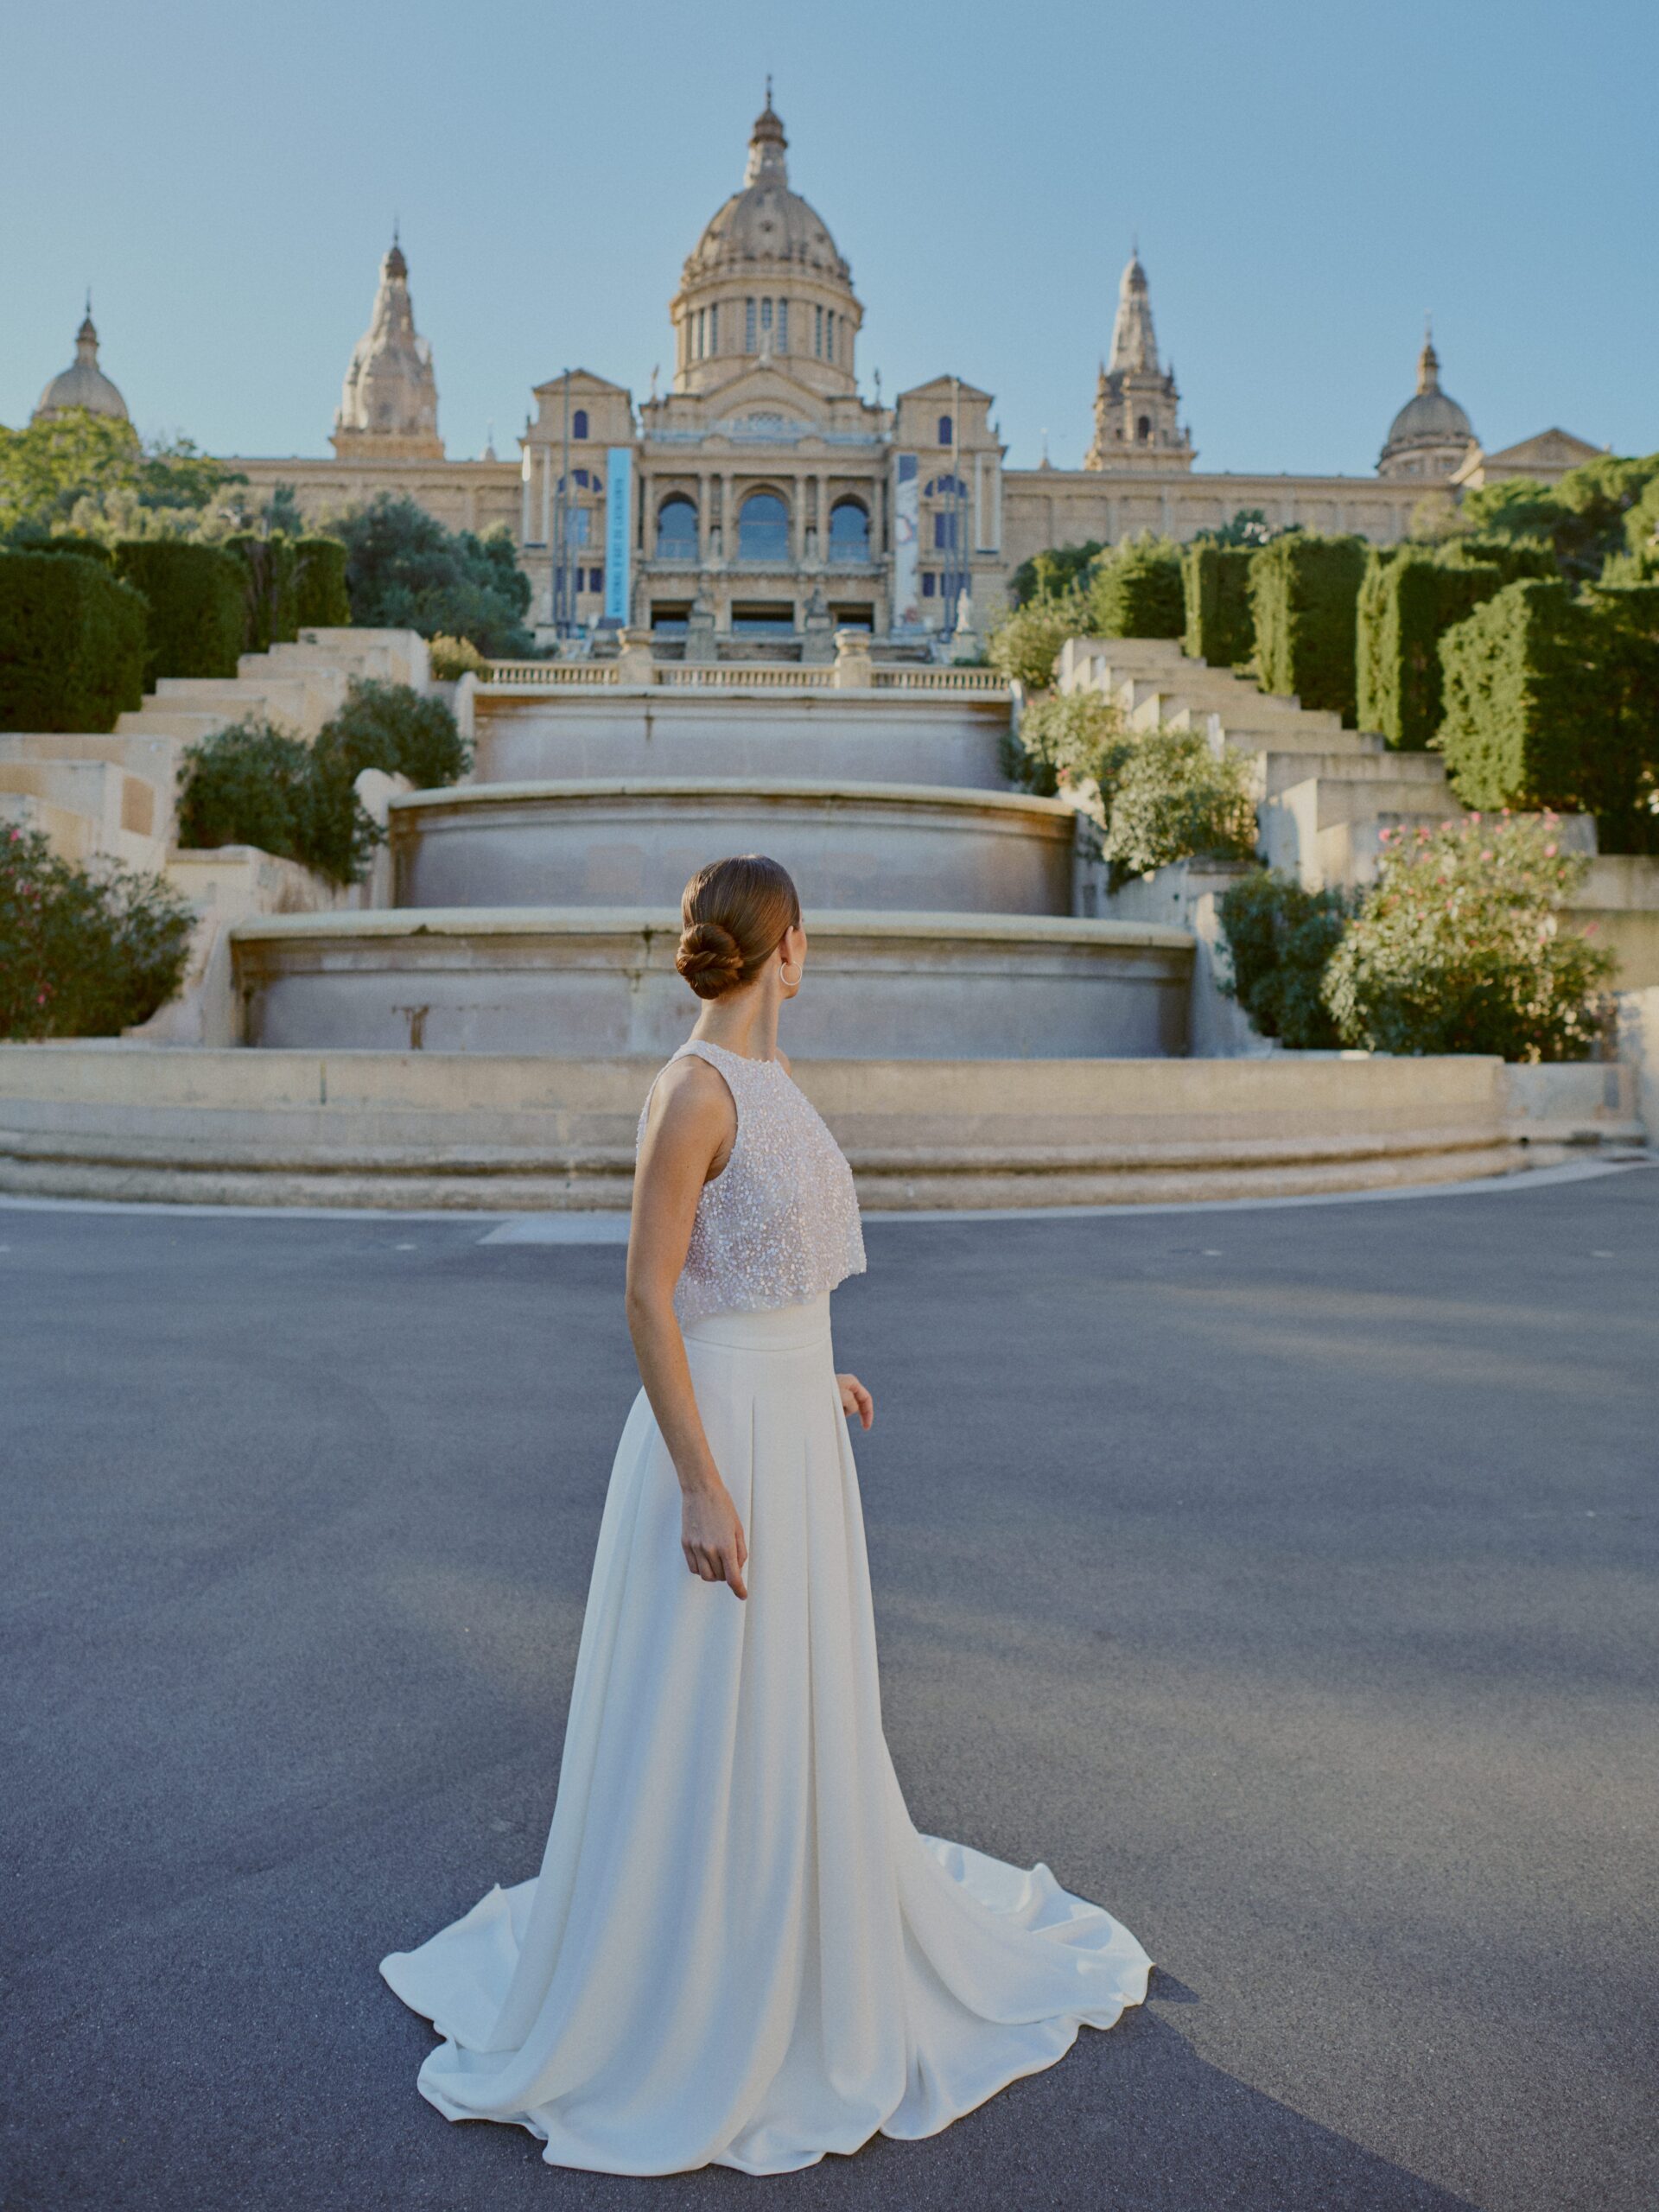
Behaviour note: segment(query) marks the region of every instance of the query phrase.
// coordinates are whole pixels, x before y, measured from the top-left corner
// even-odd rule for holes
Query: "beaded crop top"
[[[701,1192],[686,1260],[675,1292],[675,1310],[683,1322],[717,1313],[776,1308],[807,1302],[867,1268],[858,1207],[849,1164],[823,1121],[779,1060],[753,1060],[702,1039],[692,1039],[671,1057],[702,1057],[726,1080],[735,1105],[739,1127],[726,1166]],[[637,1144],[644,1133],[650,1098],[639,1121]]]

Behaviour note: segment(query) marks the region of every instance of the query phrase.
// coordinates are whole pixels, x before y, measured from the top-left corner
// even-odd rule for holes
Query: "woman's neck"
[[[779,1014],[782,995],[772,984],[771,974],[764,974],[747,985],[705,1004],[691,1033],[694,1039],[709,1042],[746,1058],[771,1060],[777,1057]]]

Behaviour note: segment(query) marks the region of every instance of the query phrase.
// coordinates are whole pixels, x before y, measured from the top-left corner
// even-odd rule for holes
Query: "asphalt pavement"
[[[620,1304],[620,1249],[495,1240],[477,1219],[264,1217],[0,1207],[0,1840],[4,1879],[0,2201],[8,2212],[514,2212],[521,2207],[1103,2208],[1117,2212],[1649,2211],[1659,2198],[1659,1848],[1655,1754],[1659,1168],[1580,1180],[1381,1202],[1031,1220],[871,1224],[869,1275],[836,1294],[838,1354],[876,1393],[875,1429],[859,1440],[891,1745],[918,1825],[1055,1874],[1122,1917],[1160,1961],[1148,2005],[927,2143],[887,2142],[768,2183],[721,2171],[639,2182],[549,2169],[526,2133],[443,2122],[414,2089],[431,2032],[384,1988],[375,1964],[537,1866],[549,1818],[586,1582],[611,1453],[635,1385]]]

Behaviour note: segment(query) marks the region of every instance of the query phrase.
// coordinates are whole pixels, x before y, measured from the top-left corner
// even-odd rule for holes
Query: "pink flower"
[[[1544,849],[1544,854],[1546,857],[1553,858],[1556,856],[1558,850],[1557,843],[1550,842]]]
[[[1479,810],[1471,810],[1469,817],[1470,823],[1478,823],[1483,818]]]
[[[1494,857],[1494,853],[1491,848],[1484,849],[1480,856],[1484,861],[1491,861]]]
[[[1587,936],[1598,933],[1599,925],[1592,921],[1585,925],[1583,934]]]

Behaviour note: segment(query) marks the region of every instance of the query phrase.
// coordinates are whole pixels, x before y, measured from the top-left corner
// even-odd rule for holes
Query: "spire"
[[[783,123],[772,107],[771,75],[767,75],[765,106],[752,128],[745,179],[746,187],[762,182],[787,186],[785,152],[787,142]]]
[[[1426,316],[1424,345],[1419,356],[1417,389],[1419,394],[1439,391],[1439,359],[1432,339],[1432,318]]]
[[[1159,365],[1147,276],[1135,248],[1121,279],[1109,365],[1112,374],[1128,372],[1158,373]]]
[[[436,423],[437,396],[429,347],[416,329],[398,225],[394,219],[393,239],[382,261],[370,327],[353,350],[334,432],[337,453],[341,441],[372,438],[382,452],[396,452],[410,458],[442,458]]]

